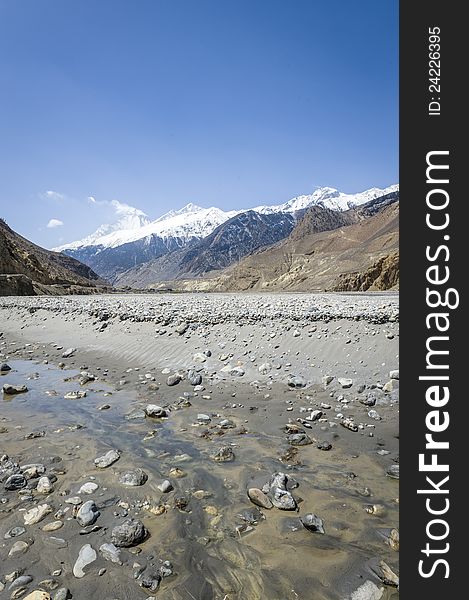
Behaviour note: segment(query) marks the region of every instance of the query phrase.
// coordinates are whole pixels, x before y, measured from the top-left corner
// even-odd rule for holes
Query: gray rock
[[[168,416],[168,414],[166,410],[160,406],[152,404],[148,404],[150,405],[146,405],[144,409],[145,413],[148,417],[155,418],[164,418]]]
[[[271,501],[267,495],[261,490],[257,488],[248,488],[247,494],[250,500],[256,505],[266,509],[272,509],[273,505]]]
[[[377,412],[377,411],[373,409],[369,411],[368,412],[368,416],[374,420],[380,421],[382,418]]]
[[[22,535],[26,532],[25,528],[21,526],[16,526],[18,527],[14,527],[7,531],[4,535],[4,539],[8,539],[18,537]]]
[[[33,577],[32,577],[28,575],[22,575],[18,577],[17,577],[10,585],[7,590],[12,591],[21,587],[27,586],[28,585],[33,581]]]
[[[161,581],[161,574],[153,572],[151,573],[146,573],[141,577],[139,581],[139,585],[144,588],[148,589],[153,592],[157,590]]]
[[[79,489],[77,493],[80,494],[89,494],[93,493],[97,490],[99,486],[96,483],[92,482],[85,482]]]
[[[174,489],[170,481],[168,480],[164,480],[163,482],[157,485],[157,488],[163,493],[167,493]]]
[[[85,544],[80,550],[77,560],[73,568],[73,575],[77,578],[81,578],[85,576],[85,567],[92,563],[97,559],[97,555],[96,551],[92,548],[90,544]]]
[[[51,480],[46,476],[42,476],[44,477],[40,477],[37,483],[36,490],[39,493],[48,494],[52,492],[53,490],[53,486]]]
[[[136,519],[128,519],[120,525],[113,528],[111,535],[111,540],[114,545],[118,547],[130,547],[139,544],[146,538],[148,534],[146,529],[141,521]]]
[[[306,416],[306,420],[309,421],[315,421],[321,418],[323,414],[324,413],[320,410],[313,410],[307,418]]]
[[[2,390],[3,388],[3,393],[7,395],[13,395],[21,393],[24,393],[28,391],[28,388],[24,385],[17,386],[9,384],[4,384]]]
[[[308,513],[301,517],[300,516],[300,521],[304,527],[310,531],[323,534],[325,533],[323,520],[319,517],[313,513]]]
[[[290,375],[288,379],[287,380],[287,385],[292,388],[297,389],[303,388],[306,387],[306,382],[304,378],[300,376]]]
[[[319,450],[328,451],[332,449],[332,445],[330,442],[326,441],[320,441],[319,443],[318,441],[317,447]]]
[[[76,348],[69,348],[62,353],[62,358],[69,358],[76,352]]]
[[[382,597],[385,591],[383,587],[379,588],[376,584],[369,580],[361,585],[355,590],[351,593],[350,600],[380,600]]]
[[[0,372],[7,372],[11,370],[11,367],[6,363],[2,363],[0,366]]]
[[[297,505],[295,500],[290,492],[286,490],[279,488],[272,488],[272,502],[274,506],[282,510],[295,510]]]
[[[207,355],[204,353],[200,352],[193,355],[193,361],[198,363],[202,363],[206,362]]]
[[[188,375],[188,380],[190,384],[190,385],[194,386],[199,385],[202,383],[202,375],[193,370],[189,370]]]
[[[97,468],[103,469],[108,467],[117,461],[120,457],[120,453],[116,450],[112,449],[114,450],[110,450],[104,455],[95,459],[94,462]]]
[[[140,486],[145,484],[148,479],[147,473],[140,468],[135,469],[124,473],[119,477],[119,482],[124,485],[129,486]]]
[[[26,479],[23,474],[13,474],[6,480],[5,485],[5,489],[9,491],[13,491],[18,490],[24,488],[27,484]]]
[[[327,375],[322,378],[322,381],[325,386],[329,385],[333,380],[335,376]]]
[[[390,379],[383,387],[383,391],[387,393],[389,393],[399,388],[399,381],[396,379]]]
[[[9,557],[14,557],[25,553],[29,548],[29,544],[23,541],[19,540],[14,543],[10,550],[8,554]]]
[[[143,419],[145,418],[146,414],[143,410],[136,409],[131,412],[132,413],[127,414],[125,418],[128,420],[132,420]]]
[[[399,380],[399,371],[398,369],[396,370],[391,370],[389,373],[389,378],[392,380]]]
[[[189,327],[188,323],[184,322],[177,327],[176,327],[175,331],[180,335],[184,335],[188,329]]]
[[[53,596],[53,600],[68,600],[72,598],[72,595],[68,588],[64,587],[62,587],[58,589],[57,590]]]
[[[287,440],[290,445],[296,446],[300,446],[312,444],[312,440],[311,439],[307,434],[303,433],[292,433],[287,436]]]
[[[121,550],[111,543],[104,543],[99,547],[99,551],[105,560],[114,563],[121,565],[123,564],[120,556],[121,554]]]
[[[212,459],[218,462],[225,462],[232,461],[236,458],[233,450],[230,446],[222,446],[210,455]]]
[[[398,479],[399,479],[399,464],[393,464],[389,466],[388,466],[386,470],[386,475],[391,478]]]
[[[83,527],[91,525],[96,521],[100,514],[100,512],[97,507],[93,500],[89,500],[83,504],[80,508],[77,513],[76,518],[79,524]]]
[[[174,386],[180,383],[182,379],[181,375],[177,373],[171,375],[169,375],[166,381],[167,385],[170,386]]]
[[[353,380],[349,378],[338,378],[338,383],[341,385],[343,389],[347,389],[353,386]]]

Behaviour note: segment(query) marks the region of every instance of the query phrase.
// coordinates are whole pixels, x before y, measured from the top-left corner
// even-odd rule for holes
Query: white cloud
[[[58,192],[51,190],[49,190],[42,194],[41,193],[41,197],[45,199],[59,200],[63,200],[65,199],[65,195]]]
[[[138,215],[145,216],[145,213],[139,209],[126,204],[121,202],[117,200],[113,200],[108,203],[112,206],[117,216],[132,215]]]
[[[88,196],[87,199],[90,203],[97,204],[97,203],[96,199],[92,196]]]
[[[64,224],[61,220],[53,218],[49,220],[46,227],[49,228],[54,228],[59,227],[64,225]]]

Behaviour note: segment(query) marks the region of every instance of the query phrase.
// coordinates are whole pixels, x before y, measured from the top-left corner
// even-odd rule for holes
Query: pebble
[[[18,541],[13,544],[8,554],[9,557],[14,557],[25,553],[29,548],[29,544],[23,541]]]
[[[49,504],[43,504],[35,507],[25,512],[23,516],[25,524],[28,525],[36,524],[45,518],[49,514],[53,511]]]
[[[121,565],[123,564],[121,557],[121,550],[111,543],[104,543],[99,547],[99,551],[105,560]]]
[[[392,380],[399,380],[399,370],[391,370],[389,373],[389,378]]]
[[[62,358],[69,358],[76,352],[76,348],[69,348],[62,353]]]
[[[0,372],[7,372],[11,370],[11,367],[6,363],[2,363],[0,366]]]
[[[110,450],[104,455],[95,459],[94,462],[97,468],[103,469],[108,467],[117,461],[120,457],[120,453],[116,450],[112,449],[114,450]]]
[[[77,493],[80,494],[91,494],[95,492],[98,489],[99,485],[93,482],[85,482],[80,488]]]
[[[76,518],[81,527],[85,527],[94,524],[100,515],[100,512],[97,507],[93,500],[89,500],[83,504],[80,508],[77,513]]]
[[[13,491],[18,490],[24,488],[27,484],[26,478],[25,478],[24,474],[12,474],[5,482],[5,489],[9,491]]]
[[[53,487],[52,483],[48,477],[44,476],[38,479],[36,490],[39,493],[48,494],[52,492],[53,491]]]
[[[85,576],[85,567],[94,562],[97,558],[96,551],[92,548],[90,544],[86,544],[81,547],[76,563],[73,568],[73,575],[77,578],[81,578]]]
[[[293,388],[298,389],[306,387],[306,382],[304,378],[300,376],[290,375],[288,379],[287,380],[287,386]]]
[[[173,491],[173,487],[170,481],[168,480],[164,480],[163,482],[157,485],[157,487],[162,493],[166,493],[171,491],[172,489]]]
[[[7,531],[4,535],[4,539],[8,539],[21,536],[22,535],[26,532],[25,528],[21,526],[16,526],[18,527],[14,527]]]
[[[308,513],[301,517],[300,516],[300,521],[305,528],[312,532],[324,534],[325,532],[323,520],[319,517],[313,513]]]
[[[69,589],[65,587],[58,588],[54,595],[53,600],[68,600],[72,598],[72,594],[70,593]]]
[[[266,509],[271,509],[273,506],[272,502],[266,494],[261,490],[257,488],[248,488],[247,494],[250,500],[256,505]]]
[[[338,382],[342,387],[343,389],[347,389],[353,386],[353,380],[349,378],[338,378]]]
[[[111,540],[114,545],[118,547],[130,547],[141,543],[147,536],[147,531],[142,522],[137,519],[128,519],[121,524],[112,529]]]
[[[145,484],[148,479],[147,473],[140,468],[135,469],[124,473],[119,477],[119,483],[128,486],[140,486]]]
[[[144,411],[147,416],[153,418],[164,418],[168,416],[168,415],[167,411],[160,406],[152,404],[149,404],[145,406]]]
[[[28,389],[25,385],[21,385],[17,386],[9,384],[4,384],[2,390],[3,388],[3,393],[7,395],[13,395],[27,392],[29,390]]]
[[[232,461],[236,458],[233,449],[229,446],[223,446],[215,450],[211,455],[212,459],[218,462],[225,462]]]
[[[63,526],[63,522],[59,520],[57,520],[47,524],[42,527],[42,531],[47,532],[49,532],[54,531],[59,529]]]
[[[176,373],[176,374],[169,375],[166,381],[167,385],[170,386],[174,386],[180,383],[182,379],[181,375]]]

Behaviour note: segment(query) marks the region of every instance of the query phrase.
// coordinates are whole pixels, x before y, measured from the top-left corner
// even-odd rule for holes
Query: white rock
[[[44,519],[46,515],[52,513],[52,508],[47,504],[43,504],[35,507],[24,513],[23,517],[26,525],[31,525],[39,522]]]
[[[90,544],[85,544],[80,550],[77,560],[73,568],[73,575],[77,578],[81,578],[85,576],[84,568],[93,562],[97,559],[97,555],[96,551],[92,548]]]
[[[77,493],[80,494],[91,494],[98,489],[99,486],[95,483],[91,482],[85,482],[80,488]]]
[[[39,493],[47,494],[51,492],[53,490],[53,486],[49,478],[45,476],[41,477],[40,477],[37,483],[36,491]]]

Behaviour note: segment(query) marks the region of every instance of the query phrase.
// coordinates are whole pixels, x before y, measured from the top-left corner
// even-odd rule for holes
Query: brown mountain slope
[[[255,253],[226,269],[216,277],[177,283],[174,287],[186,290],[227,291],[266,290],[308,291],[343,289],[389,289],[398,285],[399,209],[399,202],[397,201],[379,210],[371,216],[365,215],[355,223],[329,231],[316,232],[308,212],[289,237],[275,246]]]
[[[1,218],[0,220],[0,295],[21,294],[61,293],[87,291],[94,291],[99,286],[108,285],[97,274],[88,267],[75,259],[59,253],[49,251],[34,244],[13,231]]]

